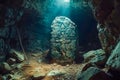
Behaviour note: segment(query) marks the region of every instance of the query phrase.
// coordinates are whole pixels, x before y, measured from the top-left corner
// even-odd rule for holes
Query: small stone
[[[71,65],[67,64],[66,67],[67,65],[67,67]]]
[[[58,64],[54,63],[52,64],[55,66]]]
[[[47,75],[48,76],[57,76],[64,75],[66,73],[63,71],[54,70],[50,71]]]
[[[20,69],[25,65],[23,64],[19,64],[15,67],[18,69]]]
[[[45,76],[47,74],[41,73],[36,73],[32,76],[32,80],[42,80]]]
[[[11,65],[15,63],[16,63],[16,59],[12,58],[9,58],[7,61],[7,63]]]

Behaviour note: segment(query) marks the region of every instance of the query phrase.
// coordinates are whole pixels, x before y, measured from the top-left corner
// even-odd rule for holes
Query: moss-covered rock
[[[75,57],[76,43],[77,36],[76,33],[76,27],[75,23],[74,23],[68,18],[64,16],[59,16],[57,17],[56,17],[51,26],[52,30],[51,35],[51,57],[55,60],[61,63],[64,62],[62,63],[66,62],[65,63],[68,61],[69,63],[73,61],[74,61]]]

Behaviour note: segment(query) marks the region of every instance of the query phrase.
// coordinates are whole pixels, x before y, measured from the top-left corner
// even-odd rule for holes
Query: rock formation
[[[69,18],[62,16],[58,17],[56,17],[51,26],[52,30],[51,35],[51,54],[52,58],[58,62],[62,63],[69,62],[67,63],[74,61],[75,57],[76,43],[77,36],[76,33],[76,27],[75,23],[72,22]]]

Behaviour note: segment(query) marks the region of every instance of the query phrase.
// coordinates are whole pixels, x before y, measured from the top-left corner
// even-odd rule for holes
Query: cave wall
[[[28,53],[31,52],[35,52],[33,53],[39,52],[45,50],[49,48],[49,30],[51,29],[46,28],[46,26],[43,19],[42,14],[43,16],[43,9],[40,7],[44,5],[43,1],[39,0],[34,1],[30,0],[16,0],[18,1],[10,0],[0,0],[0,61],[6,60],[5,59],[5,58],[9,53],[10,49],[15,49],[21,51],[22,51],[19,38],[18,36],[20,35],[22,43],[24,47],[26,52]],[[39,5],[38,3],[39,1]]]
[[[97,28],[99,32],[98,35],[101,42],[102,48],[106,51],[107,55],[109,55],[116,45],[119,40],[120,30],[120,21],[119,23],[120,19],[120,14],[119,16],[120,12],[120,1],[118,0],[89,0],[89,2],[88,0],[89,4],[91,7],[93,11],[93,13],[95,17],[98,22]]]
[[[12,27],[15,26],[16,22],[19,21],[19,20],[22,15],[23,11],[21,10],[21,6],[23,2],[20,0],[17,1],[19,2],[14,2],[11,0],[6,1],[0,0],[0,60],[4,60],[6,55],[4,54],[7,54],[9,49],[10,49],[10,44],[9,46],[10,40],[11,39],[12,39],[14,35],[15,37],[15,29]],[[11,1],[14,3],[9,2]]]

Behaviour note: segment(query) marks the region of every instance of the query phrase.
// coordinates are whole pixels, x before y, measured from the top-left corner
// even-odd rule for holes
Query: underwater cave
[[[0,0],[0,80],[120,80],[119,76],[120,72],[119,56],[120,52],[120,45],[119,41],[120,37],[120,22],[119,24],[120,18],[120,0],[16,0],[18,1],[12,0]]]

